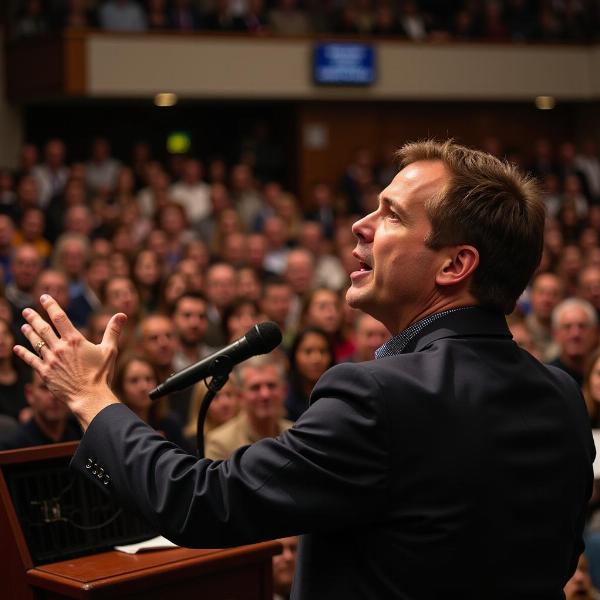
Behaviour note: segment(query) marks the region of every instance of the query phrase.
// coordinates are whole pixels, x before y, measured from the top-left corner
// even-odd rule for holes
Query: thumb
[[[124,326],[127,320],[127,316],[123,313],[118,313],[113,315],[108,323],[103,336],[102,345],[106,345],[116,350],[118,346],[119,337]]]

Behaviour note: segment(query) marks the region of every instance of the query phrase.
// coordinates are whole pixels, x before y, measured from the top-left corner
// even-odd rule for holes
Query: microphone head
[[[282,334],[280,329],[277,324],[271,321],[267,321],[254,325],[245,335],[246,341],[253,349],[256,354],[265,354],[270,352],[278,346],[282,340]]]

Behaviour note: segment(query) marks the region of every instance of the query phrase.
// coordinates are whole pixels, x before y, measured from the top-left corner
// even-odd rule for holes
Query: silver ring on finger
[[[37,342],[34,347],[35,351],[38,355],[38,356],[42,357],[41,351],[44,346],[47,346],[46,342],[42,340],[41,340]]]

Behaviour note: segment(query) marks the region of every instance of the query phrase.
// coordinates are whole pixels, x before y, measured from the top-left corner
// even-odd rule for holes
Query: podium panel
[[[272,600],[272,556],[282,550],[277,541],[223,550],[207,550],[175,548],[130,555],[109,549],[114,546],[137,542],[157,534],[136,514],[127,513],[86,479],[69,470],[68,464],[78,444],[73,442],[0,452],[0,597],[15,600],[32,600],[124,598],[131,600],[158,600],[178,595],[180,600],[187,598],[209,598],[213,600]]]

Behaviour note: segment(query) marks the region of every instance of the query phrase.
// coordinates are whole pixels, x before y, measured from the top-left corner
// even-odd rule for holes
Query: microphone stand
[[[198,416],[197,421],[197,431],[196,435],[197,447],[197,454],[198,458],[204,458],[204,425],[209,407],[216,394],[226,383],[233,368],[230,358],[227,356],[221,356],[216,358],[214,362],[211,366],[214,373],[207,385],[207,391],[204,396]]]

